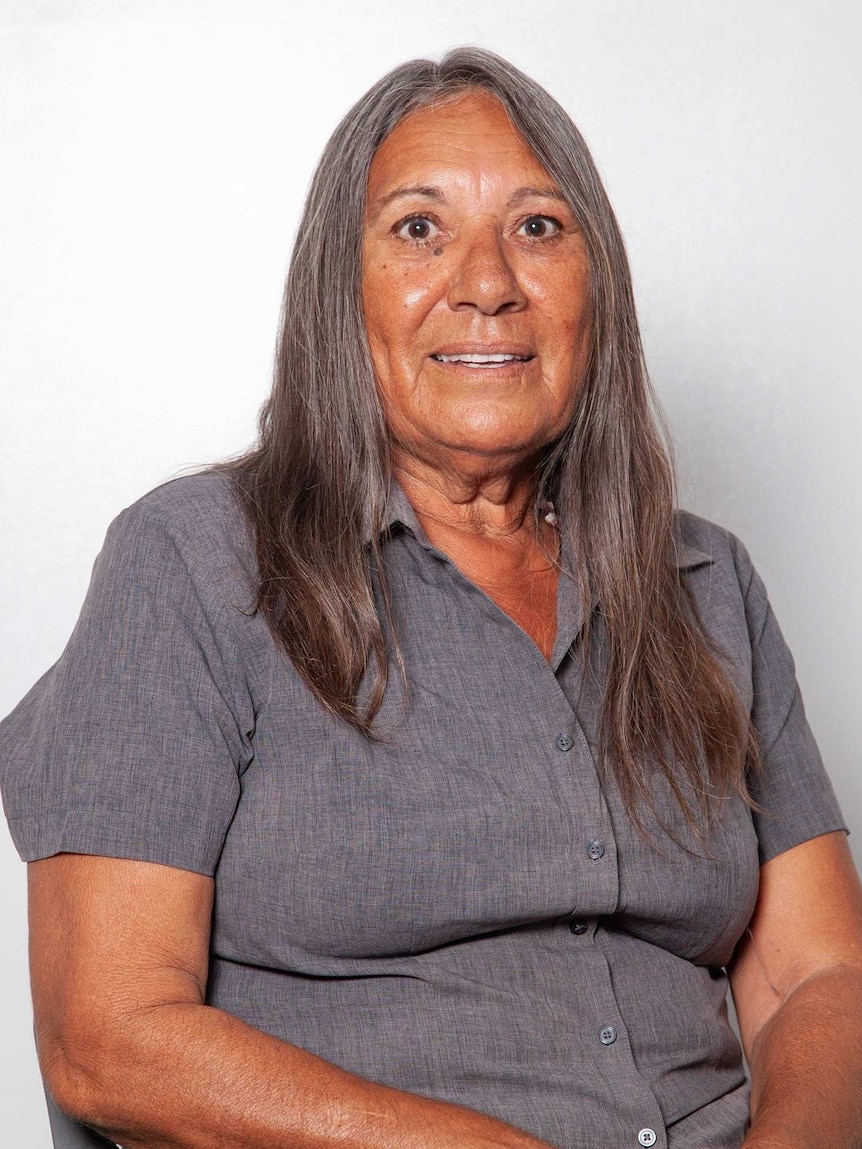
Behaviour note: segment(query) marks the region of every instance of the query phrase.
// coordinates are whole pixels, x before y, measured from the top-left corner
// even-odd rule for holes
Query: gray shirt
[[[790,655],[747,552],[730,533],[683,513],[680,561],[708,631],[722,647],[763,740],[765,764],[754,785],[758,814],[734,797],[724,799],[707,851],[692,837],[664,783],[655,783],[656,808],[681,845],[647,813],[648,842],[632,828],[611,777],[600,782],[596,746],[604,648],[599,612],[585,665],[578,644],[585,613],[569,579],[560,579],[557,640],[550,665],[524,632],[427,540],[402,492],[395,490],[384,547],[408,688],[393,669],[376,742],[367,740],[323,710],[249,607],[255,595],[250,533],[226,478],[211,474],[172,481],[131,506],[112,524],[75,631],[63,655],[1,726],[0,773],[11,834],[26,860],[70,851],[148,860],[216,876],[209,1002],[259,1028],[378,1082],[486,1111],[565,1149],[635,1149],[638,1145],[693,1149],[736,1149],[747,1122],[747,1094],[740,1049],[726,1018],[726,965],[755,905],[760,862],[844,824],[804,715]]]

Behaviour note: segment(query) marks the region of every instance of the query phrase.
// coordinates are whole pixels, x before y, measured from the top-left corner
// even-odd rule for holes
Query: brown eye
[[[424,216],[413,216],[397,224],[395,228],[395,234],[401,238],[420,242],[431,239],[437,235],[439,230],[431,219]]]
[[[549,238],[559,233],[561,229],[559,222],[550,217],[538,216],[531,216],[518,229],[519,233],[531,238]]]

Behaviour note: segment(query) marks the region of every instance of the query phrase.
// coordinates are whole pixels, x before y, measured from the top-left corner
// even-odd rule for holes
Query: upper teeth
[[[494,354],[459,353],[451,355],[438,354],[434,357],[441,361],[446,362],[487,363],[501,363],[514,360],[522,360],[527,357],[508,353]]]

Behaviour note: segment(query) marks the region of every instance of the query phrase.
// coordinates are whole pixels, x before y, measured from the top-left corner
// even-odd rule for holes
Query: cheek
[[[580,260],[574,261],[566,259],[555,265],[551,262],[522,269],[522,286],[541,320],[543,328],[549,328],[568,333],[576,331],[583,325],[584,318],[590,309],[589,273],[586,266]]]
[[[403,339],[400,307],[388,292],[375,285],[369,285],[369,289],[365,294],[364,311],[366,331],[374,369],[381,383],[391,374],[393,362],[398,359]]]
[[[366,277],[363,288],[363,307],[369,341],[373,354],[393,361],[411,358],[419,353],[423,324],[433,304],[434,293],[427,276],[419,269],[390,268],[384,265]]]
[[[591,324],[591,311],[586,285],[579,279],[566,281],[560,285],[558,292],[546,299],[544,322],[545,336],[551,361],[559,364],[561,370],[564,364],[577,371],[585,366],[589,347]]]
[[[418,319],[424,317],[435,294],[433,286],[426,277],[405,274],[400,296],[403,311]]]

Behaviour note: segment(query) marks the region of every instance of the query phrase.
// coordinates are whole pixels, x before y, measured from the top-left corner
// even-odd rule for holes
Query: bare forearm
[[[464,1149],[539,1149],[544,1143],[503,1123],[473,1111],[371,1083],[247,1025],[232,1016],[204,1005],[162,1005],[126,1025],[122,1043],[55,1071],[52,1088],[59,1086],[59,1101],[78,1118],[129,1149],[350,1149],[447,1149],[456,1143]]]
[[[750,1053],[752,1069],[752,1127],[742,1149],[862,1149],[862,973],[854,969],[838,969],[818,975],[798,987],[776,1012],[757,1037]]]

